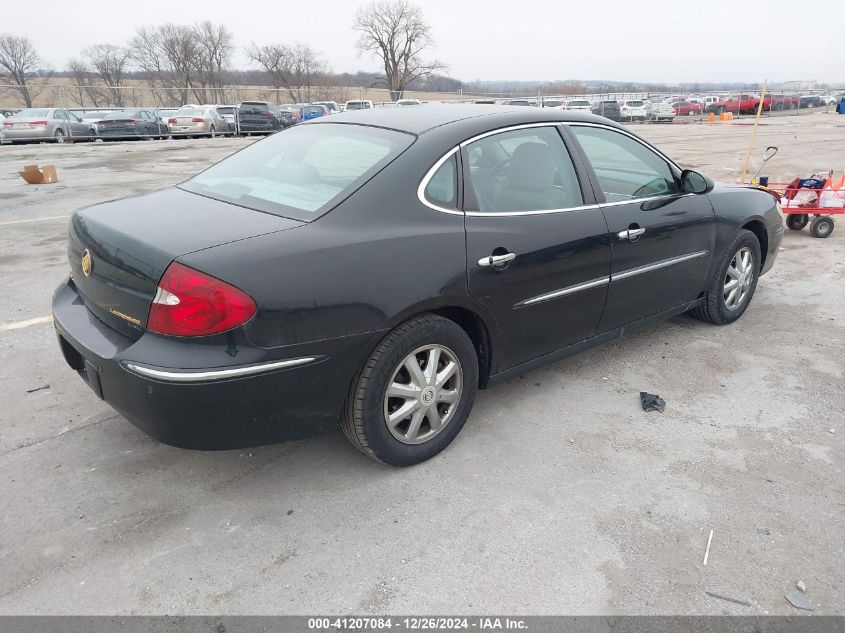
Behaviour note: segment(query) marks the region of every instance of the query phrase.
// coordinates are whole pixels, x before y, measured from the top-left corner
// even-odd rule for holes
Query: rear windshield
[[[585,100],[574,100],[569,102],[569,105],[576,106],[588,106],[590,105],[589,101]]]
[[[136,118],[141,118],[140,112],[131,112],[119,111],[117,112],[111,112],[107,114],[103,118],[102,116],[103,120],[116,120],[114,119],[124,120]]]
[[[50,111],[49,109],[23,109],[12,116],[23,118],[36,117],[47,117]]]
[[[562,102],[558,100],[545,100],[543,103],[544,106],[549,107],[558,107],[562,105]]]
[[[414,140],[413,135],[372,127],[336,124],[308,124],[290,128],[252,145],[218,163],[182,185],[186,190],[226,202],[281,216],[310,221],[329,209],[362,185],[408,147]]]
[[[253,113],[268,112],[270,111],[270,106],[266,103],[245,103],[240,104],[239,108],[241,112]]]
[[[80,115],[80,118],[86,120],[101,119],[108,113],[104,112],[87,112]]]
[[[234,107],[218,107],[217,109],[218,113],[223,114],[233,114],[234,112]]]
[[[357,101],[353,102],[347,102],[345,110],[353,110],[364,109],[370,107],[364,102]]]
[[[205,108],[190,108],[184,107],[179,109],[176,113],[177,116],[196,116],[205,114]]]
[[[631,107],[640,107],[644,105],[644,101],[628,101],[627,104]]]
[[[305,106],[302,110],[304,114],[323,114],[324,110],[322,106]]]

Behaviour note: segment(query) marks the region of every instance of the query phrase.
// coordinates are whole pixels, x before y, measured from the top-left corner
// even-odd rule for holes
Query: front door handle
[[[632,241],[638,239],[641,235],[645,233],[646,229],[644,228],[636,228],[634,229],[629,229],[621,231],[617,234],[618,238],[624,240],[626,239]]]
[[[516,257],[516,253],[506,253],[506,254],[486,256],[478,260],[478,265],[482,267],[498,267],[513,261]]]

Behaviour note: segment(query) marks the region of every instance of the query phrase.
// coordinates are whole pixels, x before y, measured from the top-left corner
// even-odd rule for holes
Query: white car
[[[655,122],[666,121],[671,122],[675,117],[675,111],[670,102],[663,101],[657,102],[653,102],[645,101],[648,114],[648,119]]]
[[[620,107],[620,118],[624,121],[636,121],[634,120],[644,121],[649,117],[648,104],[643,100],[626,100]]]
[[[589,112],[591,109],[591,105],[589,101],[585,99],[574,99],[566,102],[562,109],[569,111],[585,111]]]
[[[352,100],[346,102],[344,108],[344,112],[347,112],[357,110],[369,109],[373,108],[373,102],[370,100]]]

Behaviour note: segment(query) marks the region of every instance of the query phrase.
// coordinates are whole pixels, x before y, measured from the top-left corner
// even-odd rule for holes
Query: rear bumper
[[[71,280],[58,287],[53,299],[53,316],[60,347],[66,360],[99,397],[143,431],[165,443],[179,447],[208,450],[238,448],[295,439],[335,430],[349,388],[378,332],[270,349],[254,347],[240,330],[198,341],[145,333],[137,341],[122,335],[96,318],[84,304]]]
[[[4,140],[11,142],[35,142],[39,141],[52,140],[55,128],[48,126],[34,128],[24,128],[20,129],[12,128],[4,128]]]

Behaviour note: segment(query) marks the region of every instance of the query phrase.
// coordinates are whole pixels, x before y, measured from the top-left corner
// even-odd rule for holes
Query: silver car
[[[224,135],[229,133],[229,124],[218,112],[214,106],[183,106],[169,117],[167,121],[170,128],[171,136],[175,138],[181,136],[207,136],[213,138],[218,135]]]
[[[96,131],[90,123],[84,121],[73,113],[65,109],[53,108],[29,108],[22,110],[2,122],[4,133],[4,141],[14,143],[52,141],[58,143],[63,143],[67,140],[94,140],[96,136]]]

